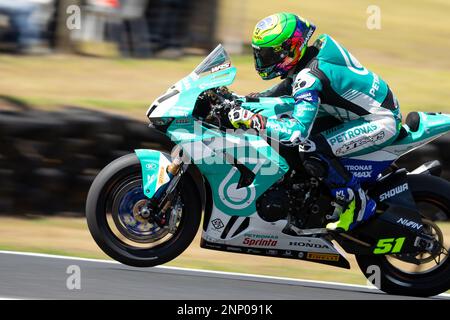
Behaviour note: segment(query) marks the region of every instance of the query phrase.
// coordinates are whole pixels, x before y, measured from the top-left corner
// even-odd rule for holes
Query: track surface
[[[144,269],[131,268],[111,261],[94,260],[35,254],[29,254],[0,251],[0,298],[63,299],[174,299],[178,300],[191,299],[237,300],[244,299],[252,300],[259,299],[273,300],[278,299],[371,299],[411,299],[411,297],[389,296],[377,290],[359,286],[310,281],[205,271],[166,267],[160,267]],[[69,290],[66,285],[69,275],[66,270],[72,265],[80,267],[81,279],[81,290]],[[447,299],[449,295],[441,295],[434,299]]]

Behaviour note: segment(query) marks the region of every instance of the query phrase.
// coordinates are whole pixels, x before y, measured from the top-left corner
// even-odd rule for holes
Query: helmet
[[[304,19],[294,14],[288,13],[279,13],[267,17],[257,23],[253,32],[252,43],[256,70],[261,77],[265,80],[272,79],[279,76],[285,77],[290,70],[293,69],[303,56],[306,50],[306,46],[316,27]]]

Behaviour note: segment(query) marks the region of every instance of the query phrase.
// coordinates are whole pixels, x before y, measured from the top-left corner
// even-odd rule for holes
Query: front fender
[[[143,184],[143,189],[144,193],[148,198],[152,198],[161,187],[165,184],[170,181],[170,177],[167,173],[167,166],[171,163],[171,159],[170,154],[165,153],[160,151],[148,149],[136,149],[135,153],[139,160],[141,164]]]

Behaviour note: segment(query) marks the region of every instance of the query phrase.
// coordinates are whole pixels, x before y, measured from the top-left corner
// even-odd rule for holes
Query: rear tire
[[[107,217],[108,210],[107,204],[113,195],[115,186],[128,179],[142,179],[140,162],[135,154],[128,154],[114,161],[102,170],[95,179],[89,191],[86,206],[86,216],[89,229],[94,239],[101,249],[110,257],[124,264],[137,267],[151,267],[165,263],[177,257],[191,244],[198,230],[201,218],[201,208],[200,198],[193,187],[194,183],[188,174],[184,175],[178,186],[183,204],[182,217],[176,232],[168,241],[150,248],[133,247],[119,239],[108,224]]]
[[[450,258],[447,256],[443,262],[435,268],[425,273],[415,273],[405,272],[397,268],[389,262],[387,256],[369,255],[356,255],[356,259],[361,270],[366,277],[370,276],[369,270],[376,266],[380,269],[380,289],[387,293],[397,295],[405,295],[423,297],[427,297],[437,295],[450,289]],[[429,175],[409,175],[408,180],[410,189],[416,202],[427,202],[432,203],[441,210],[446,215],[436,216],[436,220],[447,220],[450,216],[450,183],[441,178]]]

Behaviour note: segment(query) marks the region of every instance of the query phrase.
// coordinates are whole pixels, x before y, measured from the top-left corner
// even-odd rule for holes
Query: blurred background
[[[110,161],[139,147],[150,147],[154,142],[146,126],[145,112],[149,104],[172,84],[186,75],[220,42],[224,45],[238,69],[238,76],[231,89],[243,94],[267,88],[277,81],[263,82],[254,71],[250,44],[251,34],[257,21],[275,12],[286,11],[302,15],[318,27],[315,36],[324,33],[330,34],[358,58],[360,62],[383,77],[398,96],[404,115],[411,111],[450,112],[450,26],[448,22],[450,0],[340,0],[305,1],[301,0],[194,0],[0,0],[0,249],[27,250],[104,258],[86,232],[83,209],[86,193],[96,173]],[[196,247],[191,249],[173,263],[178,265],[244,272],[257,263],[256,272],[266,274],[280,273],[276,264],[282,262],[256,257],[240,257],[241,264],[231,263],[226,253],[204,253]],[[444,176],[449,179],[450,137],[443,137],[404,158],[400,163],[412,169],[425,161],[439,159],[444,165]],[[283,275],[333,280],[334,273],[322,273],[322,267],[311,269],[299,267],[297,262],[286,261]],[[379,9],[379,25],[375,28],[370,27],[374,12],[373,6]],[[356,274],[349,274],[348,282],[364,281]],[[31,242],[23,234],[32,234]]]

